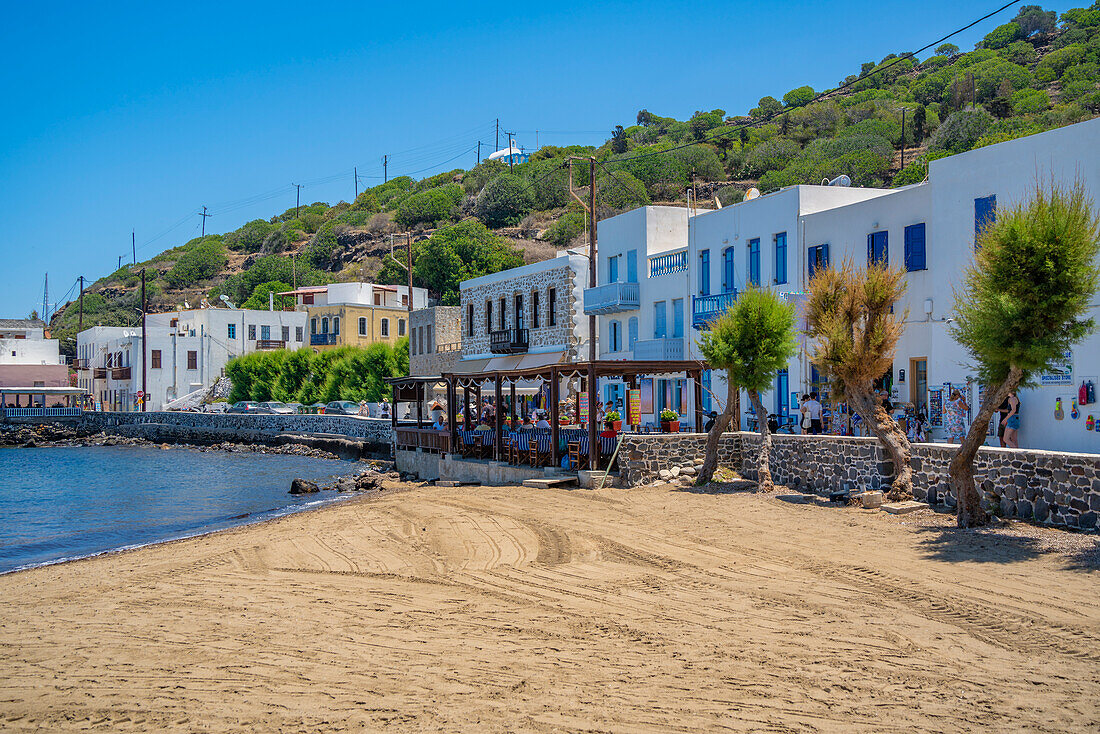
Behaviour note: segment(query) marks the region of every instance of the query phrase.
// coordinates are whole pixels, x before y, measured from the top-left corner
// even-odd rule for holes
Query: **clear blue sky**
[[[556,144],[601,142],[615,124],[632,124],[639,108],[683,120],[698,109],[745,113],[764,94],[778,97],[795,86],[831,87],[867,61],[919,47],[999,6],[998,0],[960,3],[955,0],[874,0],[701,3],[633,1],[596,3],[474,4],[428,1],[417,3],[206,3],[172,4],[28,3],[7,5],[0,40],[0,96],[6,103],[0,122],[0,179],[4,184],[0,316],[19,317],[41,307],[43,276],[49,271],[51,300],[59,299],[81,274],[93,280],[116,269],[120,253],[130,257],[130,232],[136,229],[139,261],[198,235],[201,205],[211,207],[206,231],[226,232],[253,218],[270,216],[294,205],[293,183],[304,183],[302,202],[352,199],[354,165],[368,186],[381,181],[381,155],[390,153],[390,175],[424,175],[474,163],[478,138],[491,150],[495,117],[525,145]],[[952,40],[964,50],[1015,13],[1015,7]],[[1059,12],[1088,2],[1044,4]]]

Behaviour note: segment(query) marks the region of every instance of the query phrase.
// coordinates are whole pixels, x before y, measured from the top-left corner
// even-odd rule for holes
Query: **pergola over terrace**
[[[396,433],[398,417],[397,402],[416,403],[417,430],[424,430],[426,417],[424,405],[429,386],[444,384],[447,396],[448,432],[446,445],[434,445],[430,447],[445,451],[458,444],[458,406],[462,404],[467,429],[478,419],[468,408],[473,393],[475,405],[480,405],[482,388],[488,384],[493,390],[496,407],[494,423],[494,458],[502,460],[505,412],[504,390],[507,385],[511,409],[515,411],[518,384],[539,381],[549,385],[548,411],[550,415],[552,456],[555,464],[560,461],[561,453],[559,441],[561,388],[564,381],[576,380],[580,383],[578,393],[587,392],[589,406],[587,418],[589,466],[597,467],[599,447],[596,409],[599,399],[598,385],[600,378],[621,378],[631,389],[639,387],[639,378],[672,375],[686,375],[693,383],[695,429],[702,433],[703,419],[701,375],[706,366],[703,362],[682,360],[674,361],[605,360],[553,364],[537,367],[470,373],[447,373],[437,376],[417,376],[390,378],[386,380],[392,386],[394,407],[392,421]],[[458,394],[461,389],[463,397],[460,404]]]

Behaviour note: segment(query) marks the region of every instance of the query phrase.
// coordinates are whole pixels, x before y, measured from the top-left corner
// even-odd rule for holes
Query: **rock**
[[[289,493],[292,494],[300,494],[315,493],[320,491],[318,486],[314,483],[300,478],[296,478],[292,481]]]
[[[362,491],[378,489],[380,486],[380,479],[378,475],[373,473],[367,473],[358,476],[355,481],[356,489]]]
[[[693,476],[697,474],[696,468],[692,466],[680,467],[680,474],[689,476]]]
[[[914,511],[928,508],[927,504],[915,501],[906,501],[904,502],[882,504],[881,509],[891,514],[907,514]]]
[[[862,493],[860,497],[862,502],[862,506],[866,509],[873,509],[881,507],[883,504],[883,493],[879,491],[871,491]]]
[[[672,467],[669,471],[670,477],[675,478],[679,476],[681,472],[680,467]]]
[[[667,480],[672,478],[673,476],[670,470],[665,469],[661,469],[658,473],[658,477],[663,480]]]
[[[353,479],[345,477],[336,481],[334,487],[337,491],[342,492],[355,491],[359,488]]]

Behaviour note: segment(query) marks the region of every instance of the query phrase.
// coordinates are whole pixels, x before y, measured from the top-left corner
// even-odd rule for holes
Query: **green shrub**
[[[225,234],[223,240],[228,248],[234,250],[240,250],[251,253],[261,250],[268,235],[277,229],[273,225],[262,219],[257,219],[247,223],[236,230]]]
[[[327,223],[311,238],[309,243],[303,251],[303,259],[308,265],[318,269],[328,269],[332,263],[333,256],[336,251],[338,243],[335,227],[332,223]]]
[[[815,94],[814,89],[810,86],[806,85],[794,89],[790,91],[783,96],[783,105],[789,108],[794,107],[801,107],[807,104],[814,98]]]
[[[1063,72],[1070,67],[1085,62],[1087,54],[1085,47],[1079,44],[1073,44],[1060,49],[1049,52],[1040,60],[1036,68],[1036,79],[1041,79],[1045,82],[1060,78]]]
[[[1029,65],[1035,61],[1037,55],[1034,46],[1026,41],[1016,41],[1007,47],[1004,54],[1006,59],[1011,62],[1022,66]]]
[[[919,183],[924,180],[927,173],[927,163],[923,160],[918,159],[909,164],[895,175],[891,183],[893,188]]]
[[[1013,22],[1009,22],[995,28],[986,35],[982,42],[983,48],[992,49],[999,49],[1004,48],[1021,37],[1023,35],[1020,26]]]
[[[627,171],[611,169],[610,173],[599,167],[597,175],[598,204],[612,209],[623,210],[636,208],[651,203],[645,185]]]
[[[498,227],[515,225],[532,210],[533,200],[528,183],[515,175],[505,173],[491,180],[478,195],[474,209],[475,215],[489,227]]]
[[[747,154],[743,168],[743,175],[750,177],[758,177],[769,171],[782,170],[802,151],[796,142],[786,139],[778,138],[763,143],[755,147]]]
[[[279,293],[287,292],[292,290],[292,285],[279,281],[270,281],[256,286],[251,295],[240,307],[244,309],[266,310],[269,305],[269,292],[274,292],[274,307],[278,309],[291,308],[296,304],[293,296],[280,296]]]
[[[205,241],[183,254],[166,274],[165,279],[169,286],[176,288],[183,288],[189,286],[198,281],[210,278],[221,272],[228,262],[220,242],[212,241]]]
[[[394,219],[400,227],[409,229],[418,224],[432,225],[453,218],[465,194],[462,184],[450,183],[414,194],[405,199],[395,210]]]
[[[970,107],[953,113],[947,117],[933,135],[928,148],[934,151],[939,150],[946,151],[952,154],[963,152],[972,148],[979,138],[987,132],[993,123],[993,117],[985,109],[977,107]]]
[[[1018,115],[1041,112],[1049,108],[1050,104],[1049,98],[1046,92],[1033,89],[1023,89],[1014,93],[1011,99],[1013,112]]]
[[[717,193],[718,199],[723,206],[739,203],[744,200],[745,192],[744,190],[735,186],[727,186],[719,189]]]
[[[560,248],[566,247],[577,237],[583,233],[585,224],[585,213],[575,210],[569,210],[558,219],[546,230],[543,239]]]

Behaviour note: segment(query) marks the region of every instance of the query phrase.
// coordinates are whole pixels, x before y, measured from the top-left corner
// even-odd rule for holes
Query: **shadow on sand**
[[[1007,563],[1031,560],[1044,556],[1060,556],[1065,562],[1065,570],[1092,571],[1100,569],[1100,543],[1082,544],[1080,535],[1071,531],[1032,527],[1021,532],[994,525],[986,528],[964,529],[953,527],[926,527],[915,530],[920,537],[922,547],[930,559],[948,562]],[[1044,537],[1048,532],[1052,537]]]
[[[757,482],[745,479],[735,479],[728,481],[720,482],[716,481],[700,486],[694,484],[684,487],[677,487],[675,491],[709,495],[724,494],[747,491],[755,491],[757,488]]]

